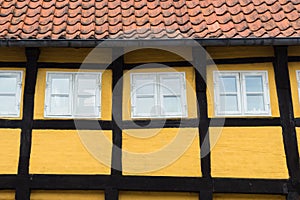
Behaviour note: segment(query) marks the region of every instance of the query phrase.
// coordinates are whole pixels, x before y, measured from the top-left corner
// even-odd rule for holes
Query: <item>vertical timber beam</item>
[[[20,154],[19,159],[18,172],[18,176],[16,188],[16,200],[26,200],[30,199],[30,191],[29,166],[31,146],[32,133],[34,105],[34,100],[35,88],[37,76],[37,61],[39,57],[40,52],[38,48],[26,48],[25,51],[27,60],[26,67],[25,84],[24,94],[23,103],[23,116],[21,128]]]
[[[282,129],[283,139],[286,157],[287,164],[290,180],[289,194],[287,196],[287,200],[294,200],[299,199],[300,175],[299,161],[299,157],[295,125],[293,107],[291,93],[290,81],[288,67],[288,50],[287,46],[275,46],[274,49],[275,55],[275,59],[273,64],[274,68],[276,85],[277,90],[279,107],[280,113],[280,118]],[[298,194],[296,193],[298,189]]]
[[[198,127],[200,142],[201,169],[203,178],[207,181],[208,188],[204,191],[200,191],[199,199],[204,199],[208,200],[212,199],[212,195],[213,187],[212,189],[211,168],[210,148],[209,137],[209,120],[208,116],[207,97],[207,93],[206,95],[207,90],[206,77],[207,65],[206,52],[204,48],[198,47],[193,47],[193,63],[195,71],[196,79],[196,92],[198,107],[198,111],[199,125]]]
[[[123,81],[123,71],[124,63],[123,48],[113,48],[112,54],[113,60],[111,65],[113,77],[112,80],[112,87],[113,91],[112,104],[112,124],[113,142],[112,153],[111,174],[114,177],[118,177],[122,176],[122,130],[120,126],[122,122],[122,103]],[[115,188],[108,188],[105,192],[105,200],[118,200],[118,190]]]

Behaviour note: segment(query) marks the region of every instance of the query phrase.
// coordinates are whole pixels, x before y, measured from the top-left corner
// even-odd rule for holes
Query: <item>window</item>
[[[20,115],[20,105],[22,86],[22,71],[0,71],[0,116],[3,117],[19,117]]]
[[[186,90],[185,73],[181,72],[166,72],[162,73],[131,73],[131,114],[132,118],[166,118],[187,117]]]
[[[298,90],[299,100],[300,102],[300,70],[296,70],[296,74],[297,78]]]
[[[49,72],[47,74],[46,88],[45,107],[45,117],[70,118],[68,117],[77,118],[82,118],[87,117],[91,118],[96,118],[100,117],[101,103],[100,93],[101,91],[101,73],[79,72],[75,73]]]
[[[267,71],[242,71],[238,72],[234,71],[215,71],[214,74],[215,101],[215,107],[216,115],[226,115],[230,116],[241,115],[270,115],[270,108],[269,97],[268,82]]]

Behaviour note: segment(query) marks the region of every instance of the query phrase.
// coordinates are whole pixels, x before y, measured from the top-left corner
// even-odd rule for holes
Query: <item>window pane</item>
[[[70,82],[68,78],[56,78],[56,77],[51,80],[51,86],[52,94],[69,94],[70,86]]]
[[[227,112],[234,112],[238,111],[238,104],[237,95],[221,95],[220,98],[220,111]]]
[[[81,115],[95,115],[96,113],[96,103],[95,96],[89,96],[87,97],[77,97],[76,106],[76,114]]]
[[[17,78],[13,77],[3,76],[0,75],[0,94],[12,94],[16,93],[17,82]]]
[[[87,77],[83,78],[82,77],[78,78],[78,94],[85,95],[95,95],[97,84],[97,80],[96,76],[90,76],[89,79]]]
[[[145,116],[150,116],[154,114],[155,114],[155,102],[154,97],[140,97],[136,98],[136,114],[143,114]]]
[[[176,112],[177,113],[181,113],[182,111],[181,112],[182,108],[181,110],[182,105],[181,104],[180,97],[172,96],[164,96],[163,99],[163,106],[162,108],[165,114]]]
[[[136,94],[142,95],[143,94],[154,94],[154,83],[149,82],[147,83],[143,83],[136,86]]]
[[[16,97],[15,95],[7,96],[1,96],[0,94],[0,113],[3,114],[16,114]]]
[[[162,79],[160,87],[162,88],[163,94],[180,94],[181,92],[180,82],[180,78],[179,77],[177,78],[164,78]]]
[[[248,94],[247,97],[247,111],[253,112],[254,111],[262,111],[266,110],[264,108],[264,102],[263,95],[253,95]]]
[[[237,92],[236,83],[236,76],[220,76],[219,81],[220,81],[219,85],[220,83],[220,92]]]
[[[52,96],[50,100],[50,113],[57,115],[68,115],[70,112],[70,107],[69,96],[65,95],[66,96]]]
[[[246,92],[263,92],[263,83],[262,76],[245,76],[246,86]]]

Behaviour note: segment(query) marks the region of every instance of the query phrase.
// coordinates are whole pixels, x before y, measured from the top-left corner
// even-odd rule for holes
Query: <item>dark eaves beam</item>
[[[101,43],[101,47],[126,47],[135,46],[139,47],[156,46],[198,46],[199,44],[203,46],[252,46],[289,45],[300,45],[300,37],[287,37],[285,38],[213,38],[179,39],[118,39],[70,39],[72,40],[64,39],[58,39],[54,40],[50,39],[0,39],[0,47],[12,47],[10,46],[19,47],[63,47],[86,48],[91,48],[95,47]]]

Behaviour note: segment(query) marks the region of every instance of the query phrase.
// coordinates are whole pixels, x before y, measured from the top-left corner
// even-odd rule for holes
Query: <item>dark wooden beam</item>
[[[288,67],[288,52],[286,46],[275,46],[274,48],[275,54],[274,67],[276,87],[277,89],[278,99],[283,138],[284,146],[286,157],[287,165],[289,173],[291,184],[291,191],[299,187],[300,187],[300,178],[299,157],[295,125],[293,107],[291,93],[290,81]]]
[[[110,68],[109,64],[95,63],[64,63],[46,62],[39,62],[38,64],[38,68],[56,68],[73,69],[83,69],[81,70],[88,69],[108,69]]]
[[[75,130],[73,129],[82,130],[112,130],[111,121],[95,120],[34,120],[33,123],[33,129],[50,129],[69,130]]]
[[[18,171],[18,178],[16,190],[16,200],[25,200],[30,199],[29,179],[28,174],[29,176],[29,166],[31,146],[32,130],[33,120],[34,104],[34,100],[35,88],[37,76],[37,61],[39,57],[40,52],[38,48],[26,48],[25,51],[27,60],[26,67],[25,82],[25,86],[23,98],[23,116],[21,128],[20,154],[19,158]]]

